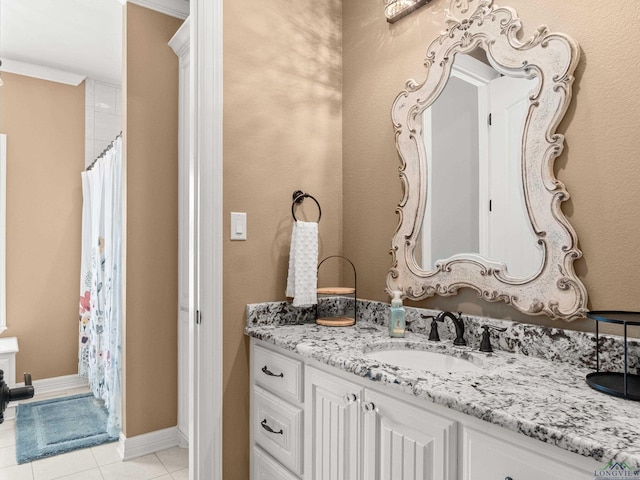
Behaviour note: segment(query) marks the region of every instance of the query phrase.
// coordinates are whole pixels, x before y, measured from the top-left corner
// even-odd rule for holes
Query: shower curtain
[[[90,387],[95,397],[104,400],[108,413],[107,433],[116,438],[120,431],[121,405],[121,356],[122,290],[122,139],[119,135],[108,149],[94,163],[93,168],[82,173],[83,204],[82,219],[82,242],[79,341],[79,375],[88,379]]]

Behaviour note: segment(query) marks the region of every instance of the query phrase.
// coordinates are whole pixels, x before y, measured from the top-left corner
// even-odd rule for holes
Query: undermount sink
[[[394,366],[434,372],[473,372],[480,371],[481,368],[469,361],[451,355],[427,351],[402,348],[393,348],[395,349],[376,350],[365,353],[365,356],[371,359]]]

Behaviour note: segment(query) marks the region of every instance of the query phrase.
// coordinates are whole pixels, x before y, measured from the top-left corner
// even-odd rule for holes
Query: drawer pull
[[[267,366],[266,365],[261,369],[263,373],[269,376],[278,377],[284,378],[284,374],[283,373],[277,374],[275,374],[269,370]]]
[[[271,433],[276,434],[283,434],[283,429],[281,429],[278,431],[273,430],[268,424],[267,426],[267,420],[265,419],[261,422],[261,426],[266,430]]]

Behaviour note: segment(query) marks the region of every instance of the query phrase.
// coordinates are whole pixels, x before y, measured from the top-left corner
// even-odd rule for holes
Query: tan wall
[[[566,134],[566,148],[556,162],[556,175],[566,186],[572,198],[563,204],[563,210],[576,230],[584,257],[576,262],[576,269],[590,294],[589,309],[640,309],[640,255],[636,252],[640,235],[640,190],[637,185],[640,174],[638,122],[640,91],[637,86],[640,63],[636,22],[621,20],[606,3],[593,4],[587,9],[575,2],[509,0],[508,5],[516,9],[523,20],[526,38],[540,25],[569,34],[578,41],[582,49],[574,86],[574,101],[559,129]],[[397,170],[399,163],[390,116],[391,103],[409,78],[424,79],[425,70],[422,64],[428,43],[444,29],[444,11],[449,1],[436,0],[392,26],[384,21],[381,2],[344,2],[343,19],[344,111],[343,118],[344,252],[359,265],[359,296],[388,302],[384,291],[386,275],[390,265],[390,241],[399,220],[394,210],[402,195]],[[592,320],[583,320],[569,324],[540,317],[529,317],[502,303],[492,304],[480,300],[473,291],[468,290],[455,297],[436,297],[418,303],[424,306],[572,328],[592,329]],[[624,1],[625,18],[640,18],[640,4]]]
[[[16,357],[17,380],[22,382],[22,372],[29,371],[35,380],[77,373],[78,337],[78,309],[80,262],[82,191],[80,173],[84,167],[84,84],[75,87],[18,75],[2,73],[3,85],[0,89],[0,133],[7,134],[7,220],[6,227],[7,329],[2,336],[17,336],[20,350]]]
[[[423,78],[422,59],[428,44],[443,28],[445,0],[436,0],[399,23],[389,26],[382,14],[383,2],[289,2],[284,5],[247,0],[224,2],[224,211],[248,211],[249,233],[248,242],[226,242],[224,253],[224,479],[248,479],[248,341],[242,334],[245,303],[283,299],[291,221],[289,212],[291,192],[298,187],[317,196],[323,208],[321,257],[340,249],[357,264],[359,297],[387,301],[384,282],[390,265],[389,244],[398,220],[395,210],[401,194],[389,107],[408,78]],[[556,173],[573,195],[563,208],[577,230],[585,257],[575,265],[591,296],[590,308],[637,309],[638,289],[635,273],[640,265],[640,255],[624,256],[624,248],[633,250],[640,228],[637,211],[640,192],[633,188],[638,168],[633,156],[640,150],[635,114],[640,100],[635,84],[639,53],[622,45],[630,38],[637,38],[633,21],[620,25],[606,5],[592,5],[588,11],[570,2],[512,0],[509,4],[519,10],[529,34],[541,23],[574,36],[584,48],[575,86],[575,102],[559,129],[566,134],[566,149],[556,163]],[[507,305],[485,303],[468,290],[455,297],[426,300],[418,305],[575,328],[591,328],[590,322],[563,323],[522,315]],[[615,65],[624,66],[621,74],[611,74]],[[342,8],[342,60],[339,29]],[[628,4],[637,18],[639,7]],[[610,81],[614,86],[602,101]],[[342,142],[338,140],[342,115]]]
[[[249,405],[248,340],[243,334],[245,304],[284,299],[291,227],[291,195],[297,188],[311,194],[321,203],[320,242],[320,257],[341,252],[342,211],[341,120],[341,3],[337,0],[318,2],[312,0],[263,2],[259,0],[224,1],[224,283],[224,480],[246,480],[249,475]],[[230,211],[248,212],[248,241],[229,241],[228,218]],[[312,201],[305,201],[299,211],[300,217],[315,220],[318,211]]]
[[[126,10],[126,67],[124,93],[126,113],[125,142],[127,173],[126,299],[124,385],[125,418],[123,429],[127,437],[174,426],[177,422],[177,254],[178,96],[178,59],[167,44],[182,22],[175,18],[128,3]]]

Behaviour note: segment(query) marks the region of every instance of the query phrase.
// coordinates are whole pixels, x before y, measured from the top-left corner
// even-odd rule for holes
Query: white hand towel
[[[308,222],[296,221],[293,226],[291,240],[288,275],[286,291],[287,297],[293,297],[292,305],[297,307],[313,305],[317,304],[317,272],[318,250],[318,224],[314,222]]]

